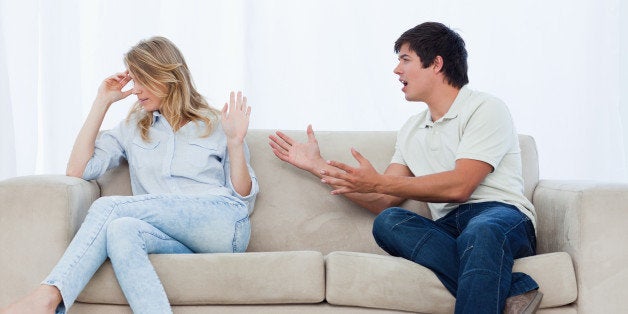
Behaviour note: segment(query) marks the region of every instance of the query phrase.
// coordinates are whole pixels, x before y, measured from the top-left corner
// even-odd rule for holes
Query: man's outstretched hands
[[[369,161],[356,150],[352,147],[351,152],[354,157],[359,163],[358,167],[352,167],[346,164],[336,161],[328,161],[327,164],[333,167],[333,170],[321,170],[322,182],[336,188],[330,193],[335,194],[358,193],[377,193],[377,186],[381,183],[382,175],[378,173]]]
[[[320,177],[322,182],[329,185],[333,188],[332,194],[361,193],[369,193],[376,192],[376,189],[382,179],[382,175],[377,172],[370,162],[352,147],[351,152],[354,157],[359,163],[359,167],[352,167],[346,164],[336,161],[326,161],[321,157],[319,146],[315,136],[311,125],[308,125],[307,130],[308,139],[305,143],[298,142],[278,130],[275,135],[270,135],[270,145],[275,155],[281,160],[289,163],[299,168],[310,172]]]
[[[307,132],[308,142],[300,143],[278,130],[275,135],[269,135],[270,142],[269,143],[275,155],[281,160],[289,163],[299,168],[318,175],[319,170],[323,168],[325,164],[324,160],[321,156],[319,146],[315,136],[311,125],[308,125]]]

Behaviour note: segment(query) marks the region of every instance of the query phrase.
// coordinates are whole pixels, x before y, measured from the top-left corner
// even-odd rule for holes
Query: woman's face
[[[136,95],[141,105],[147,112],[151,112],[156,111],[161,109],[161,105],[162,99],[155,95],[147,88],[143,85],[135,80],[135,78],[133,74],[129,72],[133,84],[132,93]]]

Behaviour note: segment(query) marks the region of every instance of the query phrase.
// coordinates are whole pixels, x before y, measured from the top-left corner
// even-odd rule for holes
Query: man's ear
[[[439,55],[437,55],[434,59],[432,65],[433,70],[434,68],[435,73],[439,73],[442,70],[444,61],[442,57]]]

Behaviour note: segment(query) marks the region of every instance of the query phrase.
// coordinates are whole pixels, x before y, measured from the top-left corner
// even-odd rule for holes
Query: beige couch
[[[247,138],[261,189],[252,218],[252,234],[248,253],[232,254],[153,255],[151,259],[162,280],[176,313],[390,313],[402,311],[444,313],[453,311],[454,299],[428,269],[405,260],[389,256],[376,245],[371,234],[373,215],[341,197],[329,195],[329,189],[314,177],[276,159],[269,148],[267,137],[272,131],[251,130]],[[537,280],[545,296],[541,305],[543,313],[625,313],[628,287],[628,230],[628,185],[539,180],[536,145],[530,136],[520,136],[523,158],[526,196],[534,202],[538,215],[538,256],[516,260],[515,269],[529,273]],[[124,167],[113,170],[94,183],[59,175],[18,177],[0,182],[0,307],[31,290],[44,278],[63,252],[85,215],[91,203],[100,196],[130,193],[128,170]],[[318,132],[323,156],[353,163],[348,148],[355,147],[381,171],[388,165],[395,141],[395,132]],[[108,261],[97,273],[80,296],[70,313],[130,313]],[[424,203],[408,202],[405,207],[426,214]],[[304,132],[287,132],[303,140]]]

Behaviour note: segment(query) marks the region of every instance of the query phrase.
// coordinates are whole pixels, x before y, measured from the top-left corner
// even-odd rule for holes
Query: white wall
[[[466,41],[469,57],[471,87],[492,93],[506,101],[510,108],[520,133],[534,135],[539,148],[542,178],[560,178],[628,181],[626,150],[628,139],[627,12],[627,5],[619,0],[496,1],[451,1],[401,0],[385,1],[333,0],[145,1],[90,1],[0,0],[0,21],[4,29],[15,137],[17,157],[17,174],[63,172],[74,137],[88,111],[100,81],[107,75],[123,69],[122,54],[140,39],[155,35],[166,35],[184,52],[200,91],[220,108],[230,90],[243,89],[253,107],[251,128],[302,129],[310,122],[317,130],[397,130],[409,116],[425,108],[425,104],[405,102],[392,68],[397,64],[392,44],[402,32],[424,21],[440,21],[458,31]],[[104,123],[105,128],[112,127],[125,116],[132,99],[113,106]],[[39,167],[35,168],[35,159],[28,156],[39,156]]]
[[[624,165],[624,169],[628,169],[628,56],[628,3],[625,1],[621,1],[620,6],[619,15],[621,23],[620,30],[617,40],[620,44],[619,52],[619,70],[620,74],[619,81],[619,96],[620,100],[618,105],[620,110],[620,114],[623,131],[623,145]],[[624,181],[628,175],[624,171]]]

